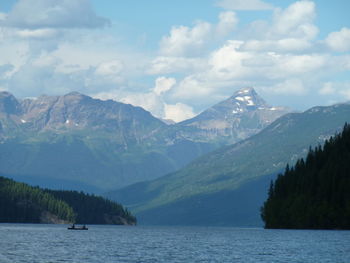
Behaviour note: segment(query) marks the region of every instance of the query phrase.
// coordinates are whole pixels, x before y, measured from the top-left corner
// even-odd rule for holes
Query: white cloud
[[[6,63],[10,64],[17,68],[24,64],[28,58],[29,49],[29,45],[27,43],[20,41],[5,41],[7,42],[0,43],[1,52],[1,56],[0,61],[1,64]]]
[[[286,36],[307,39],[314,39],[318,33],[318,28],[313,24],[316,14],[315,3],[310,1],[299,1],[292,4],[284,10],[277,9],[275,10],[273,27],[270,34],[272,33],[271,37],[276,36]]]
[[[104,92],[98,93],[93,95],[93,97],[98,98],[105,100],[107,99],[111,99],[136,106],[139,106],[152,113],[156,117],[164,119],[170,119],[176,122],[182,121],[189,118],[195,116],[192,107],[183,103],[179,102],[173,104],[165,102],[165,94],[169,92],[176,84],[176,79],[172,78],[160,77],[155,80],[155,87],[147,92],[135,92],[124,90],[119,91],[115,90],[111,90],[110,92]]]
[[[195,56],[199,54],[205,46],[206,46],[212,41],[225,36],[231,32],[235,29],[238,22],[238,18],[236,16],[234,12],[229,11],[227,12],[223,12],[219,14],[219,21],[216,26],[204,21],[197,21],[192,28],[185,26],[173,26],[168,36],[163,37],[160,43],[160,53],[164,56],[176,57],[179,56]]]
[[[182,103],[177,103],[173,105],[167,104],[165,104],[165,119],[170,119],[176,121],[174,122],[179,122],[184,120],[189,119],[195,116],[195,114],[193,111],[192,107]]]
[[[240,34],[242,40],[271,41],[276,41],[285,39],[289,40],[292,39],[300,41],[313,41],[317,35],[319,30],[314,23],[316,16],[316,8],[314,3],[310,1],[299,1],[292,4],[285,9],[275,8],[273,14],[272,21],[270,22],[266,20],[257,20],[250,23]]]
[[[166,36],[162,38],[160,45],[161,50],[161,54],[170,56],[174,56],[191,55],[194,51],[196,54],[201,47],[208,41],[210,33],[212,29],[211,23],[203,22],[197,22],[195,26],[191,28],[184,26],[177,26],[172,28],[169,36]]]
[[[282,73],[284,72],[288,75],[301,75],[319,71],[323,67],[327,64],[327,56],[320,54],[311,54],[309,55],[285,55],[281,57],[278,62],[280,69],[277,72],[281,74],[281,76],[287,76]]]
[[[247,85],[252,86],[264,86],[267,82],[271,87],[265,90],[267,93],[280,94],[292,94],[297,95],[304,94],[307,90],[309,86],[304,86],[303,81],[310,82],[319,77],[329,75],[329,70],[334,64],[328,55],[318,54],[306,55],[308,54],[293,54],[273,52],[264,52],[244,51],[241,48],[245,41],[236,41],[232,40],[226,42],[224,46],[212,52],[208,60],[206,69],[202,71],[189,74],[182,79],[171,94],[175,98],[188,102],[195,100],[207,101],[222,94],[232,94],[235,87],[239,87]],[[338,64],[338,71],[340,66]]]
[[[149,63],[149,67],[146,71],[147,74],[153,75],[166,74],[178,72],[187,72],[187,73],[195,71],[199,71],[205,69],[206,65],[206,60],[203,58],[197,58],[179,57],[159,56],[154,59]]]
[[[212,53],[209,62],[210,68],[210,72],[216,76],[216,78],[225,79],[239,78],[244,77],[247,73],[247,69],[242,64],[242,60],[252,58],[253,54],[247,52],[243,52],[237,51],[244,42],[238,41],[234,41],[232,40],[227,42],[224,46],[217,50]]]
[[[232,88],[232,84],[242,83],[246,82],[255,84],[261,82],[274,82],[271,86],[276,86],[274,92],[278,89],[282,93],[286,93],[301,94],[307,89],[303,84],[304,80],[297,82],[298,77],[303,79],[313,72],[317,74],[326,67],[328,56],[320,54],[302,54],[315,46],[313,42],[318,32],[318,28],[313,24],[316,14],[314,2],[300,1],[292,4],[285,9],[275,9],[272,23],[260,22],[257,31],[241,34],[244,37],[239,40],[239,35],[234,39],[226,41],[224,45],[209,53],[206,60],[202,59],[201,67],[191,68],[189,61],[185,59],[186,51],[190,50],[188,46],[182,45],[176,46],[184,48],[181,52],[175,52],[177,57],[162,56],[153,61],[152,73],[158,73],[181,72],[185,74],[184,78],[180,81],[171,94],[175,98],[189,101],[201,98],[205,100],[209,97],[213,98],[215,94],[221,94]],[[219,20],[224,21],[226,16],[232,20],[231,25],[237,24],[236,13],[222,13]],[[192,29],[186,27],[185,33],[179,35],[183,36],[194,35],[189,33]],[[191,46],[191,37],[187,37],[188,45]],[[213,30],[208,29],[205,34],[212,34]],[[281,88],[282,83],[289,86],[284,89]],[[243,1],[239,4],[253,4]],[[219,22],[215,30],[219,32]],[[255,21],[251,27],[256,25]]]
[[[107,19],[99,17],[95,14],[88,0],[59,0],[61,1],[53,0],[19,0],[14,6],[10,13],[3,20],[0,25],[28,29],[53,28],[93,28],[102,27],[110,23]]]
[[[30,63],[35,67],[57,67],[62,61],[58,58],[54,56],[42,53],[42,54],[34,59],[32,59]]]
[[[333,99],[333,103],[337,101],[339,102],[343,102],[345,100],[350,100],[350,82],[333,82],[329,81],[329,82],[324,83],[322,88],[320,89],[319,94],[320,94],[327,97],[332,97]]]
[[[155,116],[161,119],[164,115],[164,103],[158,95],[152,92],[148,92],[150,93],[130,93],[118,100],[122,102],[130,104],[135,106],[139,106],[150,112]]]
[[[101,33],[98,33],[87,30],[64,33],[59,39],[54,37],[45,40],[46,33],[50,34],[57,29],[17,29],[8,27],[1,31],[5,34],[4,41],[0,41],[0,47],[1,51],[0,65],[4,64],[8,64],[12,66],[12,70],[6,73],[6,78],[1,81],[0,85],[7,88],[11,92],[20,97],[33,96],[37,96],[44,93],[50,95],[63,94],[70,91],[78,91],[84,93],[93,94],[103,91],[107,92],[117,86],[125,86],[128,80],[142,65],[143,59],[134,53],[130,54],[117,46],[107,38],[101,37]],[[23,37],[17,36],[18,32],[24,33]],[[124,57],[128,59],[125,62]],[[137,65],[134,61],[138,61]]]
[[[84,35],[78,34],[76,38],[70,35],[69,36],[69,41],[66,40],[68,37],[65,37],[64,41],[59,43],[57,49],[50,51],[49,54],[60,59],[62,64],[58,65],[57,71],[64,72],[69,73],[73,71],[84,70],[91,68],[96,70],[95,73],[99,78],[103,76],[105,77],[118,75],[122,75],[125,77],[133,76],[136,74],[141,74],[137,71],[144,71],[145,65],[149,60],[135,52],[132,52],[124,47],[120,47],[115,43],[106,42],[105,35],[97,34],[90,32],[86,34],[86,31]]]
[[[102,89],[104,85],[107,86],[103,89],[107,89],[109,85],[110,86],[116,85],[120,85],[125,83],[124,72],[124,65],[122,61],[118,60],[113,60],[109,61],[106,61],[101,63],[97,65],[93,76],[92,74],[91,79],[88,84],[94,86],[102,87]]]
[[[226,11],[228,12],[223,12],[219,14],[219,22],[216,27],[216,34],[219,36],[225,36],[232,32],[234,30],[235,30],[238,23],[238,19],[235,12],[230,11]]]
[[[245,51],[259,52],[291,53],[296,53],[309,52],[315,48],[315,37],[317,36],[319,29],[314,25],[314,21],[316,14],[314,2],[304,1],[300,1],[294,3],[285,9],[275,9],[272,23],[268,23],[265,21],[253,21],[243,35],[244,43],[241,48]]]
[[[0,79],[5,79],[11,76],[11,72],[13,71],[14,67],[13,65],[9,64],[3,64],[5,65],[0,65]]]
[[[9,91],[15,94],[19,94],[24,97],[28,97],[34,94],[38,95],[43,93],[58,94],[69,92],[71,90],[75,90],[74,87],[78,87],[81,91],[84,90],[82,83],[79,79],[83,76],[75,75],[60,74],[55,72],[55,65],[43,65],[45,66],[38,65],[28,62],[15,71],[6,81]]]
[[[288,95],[295,95],[299,96],[304,95],[307,93],[307,90],[304,86],[303,82],[299,79],[288,79],[283,82],[279,83],[270,88],[266,88],[266,91],[270,91],[277,94]]]
[[[187,76],[176,86],[172,95],[175,99],[184,101],[203,100],[203,99],[208,101],[212,99],[211,95],[213,95],[213,87],[209,84],[212,84],[204,78],[202,78],[202,74],[194,74],[196,75],[191,75]]]
[[[245,51],[240,49],[245,43],[241,41],[228,41],[223,47],[213,52],[209,61],[210,69],[210,76],[215,76],[216,79],[226,80],[231,79],[254,78],[277,79],[288,78],[295,76],[308,74],[312,72],[316,72],[324,67],[327,63],[327,56],[320,54],[310,54],[312,55],[303,54],[297,55],[274,52],[265,52]]]
[[[113,100],[141,107],[146,110],[152,113],[155,117],[162,118],[164,117],[164,103],[161,97],[151,91],[149,92],[134,92],[123,89],[122,90],[117,89],[111,90],[107,92],[101,92],[92,94],[92,97],[97,98],[103,100]]]
[[[270,4],[260,0],[221,0],[217,2],[217,6],[219,6],[226,9],[235,10],[269,10],[275,8]]]
[[[340,95],[342,95],[342,98],[345,98],[346,100],[350,100],[350,83],[347,83],[346,87],[347,85],[347,87],[339,91]]]
[[[59,74],[56,80],[61,78],[66,73],[69,80],[72,71],[66,69],[65,61],[67,57],[54,54],[57,50],[66,45],[72,48],[76,43],[80,52],[76,52],[70,55],[70,59],[73,60],[75,65],[80,64],[74,71],[88,70],[89,66],[95,67],[97,63],[82,66],[77,55],[84,52],[84,57],[92,57],[94,53],[97,53],[99,40],[95,42],[97,46],[93,52],[87,51],[84,47],[87,39],[93,37],[91,31],[85,29],[104,26],[108,21],[96,16],[88,0],[82,0],[72,1],[64,0],[60,1],[54,0],[19,0],[14,5],[11,11],[7,14],[0,14],[0,47],[2,51],[2,57],[0,63],[8,63],[14,66],[13,73],[19,72],[13,78],[23,76],[25,70],[27,76],[31,74],[37,75],[42,63],[49,63],[49,69],[42,68],[46,73],[51,70],[53,74]],[[49,61],[49,57],[59,61],[54,68]],[[26,65],[34,65],[33,70],[25,69]],[[34,93],[38,88],[28,85],[27,89],[33,88]],[[99,54],[101,62],[105,57]],[[49,92],[51,84],[46,88]],[[51,79],[55,79],[54,75]]]
[[[172,78],[160,77],[156,79],[155,84],[154,93],[158,95],[158,96],[170,90],[176,83],[176,79],[174,78]]]
[[[57,30],[48,28],[42,28],[44,29],[39,29],[29,30],[27,29],[15,31],[17,36],[18,36],[21,38],[27,38],[40,39],[44,39],[56,37],[59,33]]]
[[[326,82],[328,83],[324,83],[323,87],[320,89],[319,94],[324,95],[332,95],[336,93],[336,88],[335,90],[334,86],[332,82]]]
[[[348,86],[336,82],[337,74],[346,74],[350,69],[350,54],[336,54],[332,51],[343,52],[349,51],[349,28],[345,27],[328,35],[324,40],[317,39],[318,29],[315,24],[316,10],[315,3],[310,1],[298,1],[283,9],[276,8],[262,1],[219,1],[228,9],[253,10],[274,8],[269,19],[255,21],[238,29],[238,18],[243,12],[224,11],[218,14],[217,22],[197,21],[191,26],[174,26],[160,41],[159,52],[139,52],[134,48],[124,46],[123,36],[112,35],[110,30],[99,31],[88,29],[105,26],[108,21],[98,18],[87,0],[64,1],[50,0],[20,0],[9,14],[0,14],[0,47],[1,51],[0,64],[0,86],[22,96],[36,96],[41,93],[52,94],[61,94],[74,90],[107,99],[113,99],[144,107],[158,117],[182,120],[231,95],[235,90],[244,86],[253,86],[279,102],[283,96],[288,104],[295,95],[301,102],[300,95],[313,94],[305,103],[314,103],[320,98],[338,101],[350,94]]]
[[[124,83],[124,79],[120,72],[120,68],[113,68],[117,61],[108,62],[97,65],[84,68],[79,65],[75,67],[64,64],[63,59],[51,53],[41,53],[41,55],[36,57],[30,58],[25,61],[21,64],[17,66],[10,64],[11,70],[6,71],[6,80],[0,81],[0,85],[7,87],[9,91],[21,97],[33,96],[37,96],[42,94],[55,95],[67,93],[71,91],[77,91],[88,94],[98,92],[102,90],[107,91],[116,87],[116,85],[120,85]]]
[[[179,122],[191,118],[195,116],[192,107],[183,103],[168,104],[164,101],[162,97],[153,92],[144,93],[143,94],[137,93],[131,93],[118,100],[124,103],[132,104],[132,105],[141,107],[152,113],[155,117],[163,119],[174,120],[172,121]]]
[[[262,51],[281,52],[285,52],[302,51],[308,49],[312,47],[312,44],[308,41],[304,39],[292,38],[282,38],[284,39],[272,40],[249,40],[245,42],[242,46],[242,50],[251,51]]]
[[[325,41],[326,43],[332,50],[340,52],[345,52],[350,51],[350,29],[345,27],[343,27],[340,31],[336,32],[333,32],[328,35]]]
[[[122,62],[118,60],[113,60],[111,61],[103,62],[98,65],[95,71],[96,74],[99,75],[116,75],[120,73],[123,70],[124,66]]]

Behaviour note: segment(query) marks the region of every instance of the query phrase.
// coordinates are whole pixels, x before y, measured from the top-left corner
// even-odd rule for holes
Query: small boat
[[[84,225],[79,227],[75,226],[75,224],[74,224],[66,229],[71,230],[88,230],[88,228]]]

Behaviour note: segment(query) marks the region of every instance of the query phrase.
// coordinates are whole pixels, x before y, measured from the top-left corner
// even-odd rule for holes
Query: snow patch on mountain
[[[252,97],[248,96],[246,96],[242,97],[238,96],[234,98],[236,99],[234,100],[242,101],[240,102],[244,102],[248,105],[246,106],[254,106],[255,104],[252,99]],[[238,105],[240,105],[239,102]]]
[[[245,89],[240,90],[236,93],[240,94],[244,94],[249,93],[254,89],[250,88],[247,88]]]

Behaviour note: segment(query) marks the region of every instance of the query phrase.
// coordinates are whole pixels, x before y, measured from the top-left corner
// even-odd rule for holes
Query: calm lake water
[[[70,231],[63,225],[0,224],[0,263],[37,262],[77,262],[81,263],[114,262],[233,262],[247,263],[252,262],[296,262],[301,263],[314,262],[350,263],[350,231],[310,231],[272,230],[241,228],[201,227],[150,227],[140,226],[134,227],[112,226],[89,226],[89,231]]]

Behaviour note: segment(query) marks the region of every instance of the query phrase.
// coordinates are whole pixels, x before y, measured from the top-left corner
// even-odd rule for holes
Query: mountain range
[[[232,97],[211,107],[192,119],[171,125],[166,124],[141,108],[111,100],[103,101],[75,92],[60,96],[43,96],[33,99],[18,99],[8,92],[0,92],[0,174],[25,182],[51,188],[82,190],[99,193],[123,187],[138,182],[154,179],[182,168],[191,161],[208,152],[236,142],[255,134],[288,111],[288,109],[270,106],[251,88],[246,88],[236,92]]]
[[[236,92],[229,98],[204,111],[195,117],[179,123],[169,124],[156,118],[142,108],[110,100],[103,101],[75,92],[60,96],[43,96],[33,99],[17,99],[9,92],[0,92],[0,174],[21,181],[50,188],[83,190],[97,193],[108,192],[105,196],[128,206],[137,217],[140,224],[211,225],[255,226],[262,223],[259,217],[259,209],[266,197],[269,181],[288,164],[292,164],[299,158],[305,156],[310,146],[321,144],[350,121],[350,104],[341,104],[325,107],[315,107],[301,113],[289,113],[287,108],[270,106],[251,88],[245,88]]]
[[[254,226],[262,224],[259,214],[259,209],[266,198],[269,182],[276,174],[284,169],[288,163],[292,165],[297,159],[305,156],[310,146],[317,146],[342,129],[344,123],[350,121],[350,104],[339,104],[325,107],[315,107],[301,113],[289,113],[279,118],[258,133],[246,139],[229,146],[225,146],[198,158],[180,170],[152,181],[135,184],[108,194],[109,198],[118,200],[129,207],[136,215],[141,224],[172,225],[221,225]]]
[[[231,144],[251,136],[255,134],[268,125],[276,119],[289,111],[286,107],[273,107],[267,104],[256,92],[253,88],[245,88],[238,91],[231,97],[215,105],[192,118],[179,123],[172,127],[183,137],[193,141],[212,142],[217,142],[221,145]]]

